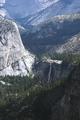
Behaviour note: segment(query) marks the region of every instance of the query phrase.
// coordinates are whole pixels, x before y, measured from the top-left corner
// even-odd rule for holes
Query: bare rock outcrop
[[[5,19],[2,17],[0,17],[0,75],[27,75],[31,74],[32,68],[32,66],[34,62],[34,57],[35,59],[34,55],[33,55],[27,50],[25,50],[25,49],[22,42],[18,29],[18,28],[15,22]]]

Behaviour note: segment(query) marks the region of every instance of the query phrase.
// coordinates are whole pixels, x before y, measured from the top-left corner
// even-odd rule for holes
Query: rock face
[[[41,80],[43,84],[50,83],[52,83],[57,80],[66,80],[68,77],[71,71],[74,69],[75,65],[67,63],[68,62],[64,62],[59,60],[54,60],[49,59],[41,61],[40,61],[35,64],[34,67],[35,67],[34,70],[35,75]]]
[[[5,18],[0,17],[0,75],[29,75],[30,72],[31,74],[32,65],[34,62],[34,55],[31,54],[27,51],[25,49],[21,40],[19,32],[16,24],[13,22],[9,20],[3,19]]]
[[[70,53],[68,52],[73,53],[78,53],[79,55],[80,51],[80,33],[76,34],[78,35],[72,36],[72,38],[70,39],[65,43],[61,45],[56,49],[56,53]]]
[[[31,103],[31,105],[29,105],[29,108],[27,104],[25,107],[22,107],[18,116],[19,116],[18,120],[23,120],[23,118],[29,120],[80,120],[80,64],[76,66],[71,72],[67,80],[63,82],[63,79],[61,83],[59,83],[57,82],[56,86],[52,89],[49,88],[46,92],[46,90],[41,92],[37,95],[35,97]],[[27,102],[27,97],[26,100]]]
[[[45,93],[41,95],[35,100],[34,104],[33,108],[34,106],[34,112],[36,119],[37,120],[38,120],[38,117],[41,120],[45,120],[43,119],[50,120],[80,120],[80,65],[73,70],[68,79],[65,84],[60,86],[56,88],[52,91]]]

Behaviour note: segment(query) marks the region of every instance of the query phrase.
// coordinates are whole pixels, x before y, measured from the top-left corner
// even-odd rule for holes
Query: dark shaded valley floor
[[[0,120],[80,120],[80,65],[77,65],[72,71],[68,77],[68,79],[64,81],[65,80],[60,80],[53,83],[55,84],[41,84],[41,83],[38,78],[34,78],[33,81],[31,78],[25,77],[4,77],[6,78],[0,77],[0,81],[1,80],[8,82],[12,85],[7,87],[0,84]],[[28,82],[27,83],[27,84],[24,83]]]

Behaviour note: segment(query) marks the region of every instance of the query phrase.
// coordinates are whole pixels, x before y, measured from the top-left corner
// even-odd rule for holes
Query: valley
[[[80,120],[80,1],[78,0],[32,0],[28,1],[26,0],[0,0],[0,120]]]

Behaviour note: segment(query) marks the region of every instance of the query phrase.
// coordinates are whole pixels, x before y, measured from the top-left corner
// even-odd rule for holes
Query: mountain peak
[[[29,73],[31,73],[33,62],[34,64],[34,57],[35,59],[34,55],[33,55],[27,50],[25,50],[25,49],[22,42],[19,32],[18,28],[15,22],[13,22],[2,17],[0,17],[0,75],[29,75]]]
[[[46,9],[48,9],[49,9],[49,11],[47,10],[47,14],[46,12],[45,15],[48,14],[56,15],[59,14],[64,14],[76,12],[80,12],[80,1],[78,0],[72,0],[74,1],[70,0],[29,0],[31,1],[25,0],[15,0],[17,1],[13,0],[0,0],[0,7],[5,9],[11,17],[15,19],[16,18],[23,18],[29,15],[31,15]]]

